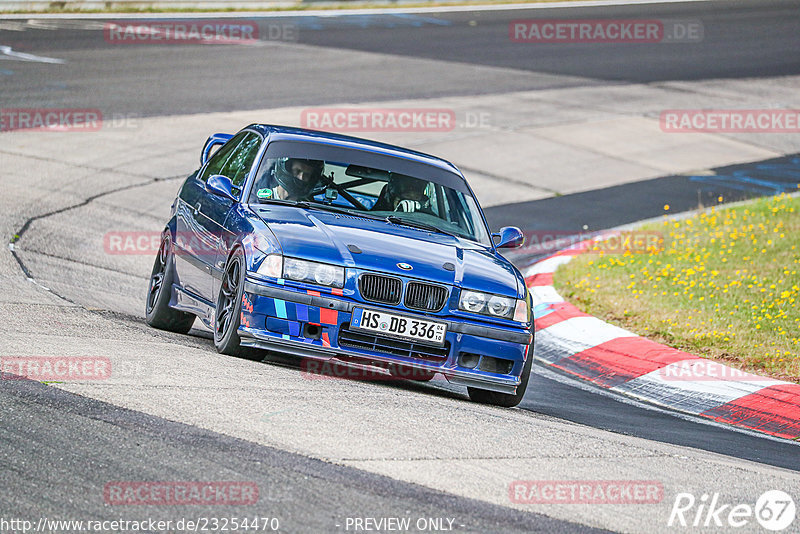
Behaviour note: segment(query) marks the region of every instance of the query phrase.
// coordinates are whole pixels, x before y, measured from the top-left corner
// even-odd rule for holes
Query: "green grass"
[[[800,205],[800,198],[783,195],[760,199],[730,208],[710,208],[683,220],[670,219],[641,227],[641,231],[660,232],[663,238],[660,246],[641,253],[614,254],[597,251],[579,256],[558,270],[555,276],[555,286],[564,297],[586,312],[656,341],[748,371],[800,383]]]

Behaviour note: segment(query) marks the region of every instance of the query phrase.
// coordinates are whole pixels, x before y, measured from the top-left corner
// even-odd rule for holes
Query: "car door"
[[[206,192],[205,185],[209,176],[222,173],[226,163],[233,157],[248,132],[241,132],[228,141],[213,155],[193,178],[186,181],[178,197],[176,224],[175,255],[175,267],[180,283],[184,289],[207,301],[212,303],[212,293],[211,268],[216,258],[218,239],[212,234],[214,227],[207,219],[204,213],[212,211],[211,206],[219,203],[216,196]]]
[[[206,235],[214,236],[216,253],[214,258],[209,258],[212,277],[212,283],[211,293],[215,302],[216,297],[229,250],[228,245],[236,240],[230,228],[230,218],[234,212],[235,202],[223,197],[215,195],[208,195],[204,200],[201,207],[202,223],[206,229]],[[263,142],[263,137],[256,132],[248,131],[218,174],[228,177],[232,182],[234,194],[241,200],[242,191]]]

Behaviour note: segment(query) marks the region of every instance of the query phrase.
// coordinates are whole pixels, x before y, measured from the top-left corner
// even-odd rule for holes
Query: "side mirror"
[[[525,241],[524,235],[520,229],[516,227],[509,226],[501,228],[499,232],[492,234],[493,239],[497,237],[496,248],[517,248],[523,245]]]
[[[233,193],[233,186],[231,180],[227,177],[223,175],[212,175],[207,180],[205,188],[207,192],[219,196],[235,201],[237,200],[236,196]]]
[[[206,141],[202,150],[200,160],[202,168],[210,157],[212,149],[216,146],[225,145],[233,136],[232,134],[216,133],[209,137]]]

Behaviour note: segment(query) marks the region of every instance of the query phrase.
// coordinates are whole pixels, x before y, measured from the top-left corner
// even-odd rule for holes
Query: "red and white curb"
[[[532,293],[536,334],[535,343],[535,357],[543,363],[598,385],[651,403],[694,415],[788,439],[800,439],[800,385],[750,374],[649,340],[584,313],[561,297],[553,286],[553,274],[557,268],[588,248],[589,242],[582,242],[538,262],[524,272],[526,283]]]

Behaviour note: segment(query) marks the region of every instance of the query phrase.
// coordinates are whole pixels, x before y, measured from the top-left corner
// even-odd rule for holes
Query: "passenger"
[[[425,193],[428,182],[414,177],[398,174],[392,174],[388,182],[382,190],[376,203],[371,210],[375,211],[422,212],[432,214],[430,198]]]

